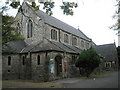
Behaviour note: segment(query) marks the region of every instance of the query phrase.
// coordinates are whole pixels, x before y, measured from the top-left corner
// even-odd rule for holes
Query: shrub
[[[77,60],[75,62],[76,67],[79,67],[81,73],[81,71],[84,72],[80,74],[87,76],[88,78],[93,71],[94,71],[94,69],[98,67],[100,63],[100,58],[96,51],[92,48],[90,48],[90,49],[82,51],[79,56]]]

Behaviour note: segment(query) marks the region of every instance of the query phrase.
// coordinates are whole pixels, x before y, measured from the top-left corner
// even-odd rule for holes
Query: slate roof
[[[77,36],[86,40],[91,41],[91,39],[86,36],[82,31],[73,27],[58,19],[52,16],[47,15],[47,14],[40,10],[35,11],[35,12],[40,18],[41,16],[44,17],[44,23],[48,24],[55,27],[60,29],[64,31],[72,34]],[[31,8],[31,6],[29,4],[25,2],[26,5]]]
[[[29,50],[29,52],[33,52],[46,51],[50,50],[57,51],[64,51],[62,50],[58,47],[51,43],[46,43],[43,41],[40,42],[36,44],[37,45],[33,44],[29,45],[22,50],[21,53],[27,53]]]
[[[12,42],[14,41],[7,43],[7,46],[2,46],[4,47],[3,52],[4,53],[21,53],[36,52],[51,51],[63,52],[70,53],[78,54],[83,50],[76,48],[78,47],[67,45],[63,43],[53,41],[49,41],[49,40],[46,42],[42,41],[37,43],[38,44],[33,44],[29,45],[24,42],[26,41],[21,40],[23,41],[16,41]]]
[[[81,49],[77,49],[73,46],[70,47],[69,45],[66,45],[62,43],[53,41],[48,41],[47,43],[43,41],[40,42],[36,45],[30,45],[24,48],[21,52],[22,53],[27,53],[28,51],[32,52],[36,52],[47,51],[55,51],[62,52],[73,53],[77,54],[81,51],[83,51]],[[71,47],[72,47],[72,48],[71,49]]]
[[[20,40],[18,41],[13,41],[9,42],[5,45],[2,46],[2,52],[5,53],[20,53],[20,52],[23,48],[27,46],[27,45],[24,40]]]
[[[97,51],[100,56],[102,56],[105,61],[114,61],[118,60],[116,47],[114,43],[110,44],[100,45],[98,45],[94,47],[96,51]]]
[[[84,39],[90,41],[90,39],[81,31],[80,30],[73,27],[67,24],[62,21],[61,21],[56,18],[52,16],[47,15],[47,14],[40,10],[39,10],[35,12],[39,15],[37,16],[41,16],[41,14],[44,18],[44,21],[45,23],[60,29],[64,31],[72,34]]]
[[[4,47],[3,52],[4,54],[4,52],[19,53],[27,53],[28,51],[32,52],[45,51],[51,50],[55,51],[59,51],[64,52],[64,51],[70,53],[77,53],[77,54],[81,52],[83,50],[79,48],[74,46],[67,45],[63,43],[60,42],[48,41],[48,43],[44,43],[43,41],[38,43],[39,44],[34,44],[28,45],[24,42],[26,41],[15,41],[7,43],[7,46],[2,46]],[[45,23],[60,29],[66,32],[70,33],[86,40],[91,41],[91,39],[90,39],[82,32],[80,30],[73,27],[59,20],[54,17],[50,16],[43,12],[39,10],[34,12],[40,17],[41,17],[41,14],[44,18],[44,23]],[[25,4],[30,7],[30,5],[26,3],[23,4]]]

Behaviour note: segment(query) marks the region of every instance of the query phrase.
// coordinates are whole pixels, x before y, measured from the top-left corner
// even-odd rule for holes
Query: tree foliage
[[[2,15],[2,44],[6,44],[6,43],[11,41],[24,39],[17,31],[17,29],[13,26],[12,26],[16,21],[14,18],[14,17],[6,15]]]
[[[71,2],[73,3],[67,2],[63,2],[63,6],[62,4],[61,9],[62,9],[64,14],[69,15],[73,15],[73,11],[72,8],[76,8],[78,6],[77,3]]]
[[[54,2],[51,0],[43,0],[41,3],[40,1],[38,6],[36,3],[37,2],[31,2],[28,0],[25,1],[27,2],[28,1],[35,10],[39,10],[40,5],[44,4],[42,5],[44,5],[43,9],[45,10],[48,15],[52,15],[53,13],[52,9],[55,7],[55,2]],[[74,14],[73,9],[74,8],[78,7],[78,4],[74,2],[64,2],[61,0],[63,3],[61,4],[64,4],[60,6],[63,11],[63,14],[68,15],[73,15]],[[19,11],[22,11],[20,3],[20,1],[16,1],[18,2],[11,2],[10,5],[12,7],[15,9],[19,9]],[[9,3],[9,1],[6,2]]]
[[[120,0],[116,0],[117,4],[116,7],[117,5],[117,9],[114,16],[112,17],[117,18],[117,20],[116,24],[114,24],[111,28],[111,29],[118,30],[120,29]]]
[[[75,62],[76,67],[79,67],[79,69],[83,68],[81,69],[84,70],[84,75],[88,77],[89,77],[89,76],[93,71],[93,70],[99,66],[100,62],[100,57],[99,56],[93,48],[90,48],[90,49],[82,51],[79,56],[77,60]]]
[[[53,7],[54,9],[54,3],[56,2],[48,1],[46,2],[44,2],[44,6],[43,9],[45,9],[47,14],[50,15],[52,15],[53,14],[52,9]]]

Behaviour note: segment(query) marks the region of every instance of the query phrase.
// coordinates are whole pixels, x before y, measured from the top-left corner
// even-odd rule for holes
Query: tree
[[[112,17],[115,18],[117,19],[116,25],[115,23],[111,28],[111,29],[118,30],[120,29],[120,0],[116,0],[117,4],[116,7],[117,5],[117,9],[114,16]]]
[[[94,70],[94,69],[98,67],[100,63],[100,57],[99,56],[93,48],[90,48],[90,49],[82,51],[79,56],[77,60],[75,62],[76,67],[79,67],[80,73],[82,69],[82,71],[83,71],[85,72],[81,75],[84,75],[88,77],[90,76],[90,75]]]
[[[55,2],[54,2],[51,0],[39,0],[39,5],[36,4],[35,0],[30,0],[32,1],[28,0],[24,0],[27,2],[30,4],[31,4],[31,5],[35,10],[39,10],[40,5],[44,4],[42,5],[44,5],[43,9],[45,9],[45,10],[48,15],[52,15],[53,14],[52,10],[55,6]],[[62,12],[66,15],[73,15],[74,14],[73,9],[73,8],[77,8],[78,6],[78,4],[74,2],[65,2],[62,0],[60,1],[62,1],[62,5],[59,7],[64,11]],[[23,11],[22,7],[21,9],[20,1],[15,2],[11,2],[11,4],[8,0],[6,3],[9,4],[10,3],[10,6],[14,8],[15,9],[19,9],[19,11]]]
[[[8,9],[8,7],[7,6],[3,6],[0,10],[1,10],[2,18],[2,44],[5,45],[6,45],[7,42],[18,40],[23,40],[24,39],[18,32],[17,28],[12,25],[15,24],[18,20],[17,21],[14,17],[3,14],[4,11],[5,13]]]
[[[2,43],[3,45],[6,44],[6,43],[11,41],[24,39],[18,32],[16,28],[12,26],[16,21],[15,21],[14,17],[6,15],[2,15]]]
[[[118,61],[120,67],[120,46],[118,46],[117,49],[118,57]]]

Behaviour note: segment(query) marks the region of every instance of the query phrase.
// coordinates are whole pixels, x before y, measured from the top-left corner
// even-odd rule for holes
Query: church
[[[84,50],[88,49],[93,46],[95,46],[94,42],[81,31],[59,20],[54,17],[50,16],[43,12],[39,10],[35,11],[28,3],[24,2],[22,5],[23,11],[25,13],[19,12],[17,13],[16,18],[19,21],[13,25],[17,28],[19,34],[21,34],[25,39],[26,40],[15,41],[9,42],[7,46],[5,46],[3,51],[2,58],[2,78],[3,80],[16,79],[30,80],[39,81],[49,81],[64,78],[73,77],[79,75],[79,70],[75,65],[75,60],[81,51]]]

